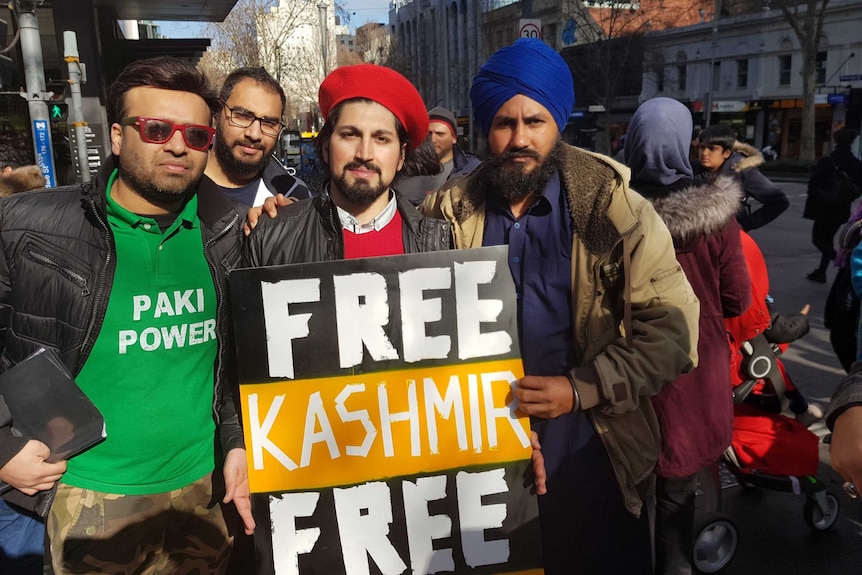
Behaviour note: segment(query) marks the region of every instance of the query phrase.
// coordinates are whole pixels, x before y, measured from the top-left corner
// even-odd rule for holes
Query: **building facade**
[[[643,79],[641,101],[658,96],[677,98],[690,106],[694,112],[696,125],[723,123],[733,126],[740,138],[758,147],[772,146],[783,157],[799,157],[802,104],[802,54],[799,40],[779,10],[773,9],[647,34],[645,38]],[[862,37],[859,33],[862,17],[858,0],[835,0],[827,6],[817,57],[817,83],[815,131],[815,152],[818,156],[829,152],[831,133],[854,117],[855,108],[861,104],[855,99],[862,84]]]

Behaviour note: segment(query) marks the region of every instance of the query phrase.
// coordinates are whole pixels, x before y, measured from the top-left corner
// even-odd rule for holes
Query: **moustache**
[[[248,141],[237,141],[234,145],[234,147],[240,147],[240,146],[244,147],[255,148],[253,149],[263,150],[264,148],[262,144]]]
[[[381,174],[381,169],[377,166],[370,162],[351,162],[344,166],[344,171],[362,169],[364,170],[373,171],[378,174]]]
[[[518,158],[525,158],[540,159],[540,155],[537,151],[528,149],[523,149],[525,150],[509,151],[504,152],[497,157],[498,162],[502,164],[510,160]]]

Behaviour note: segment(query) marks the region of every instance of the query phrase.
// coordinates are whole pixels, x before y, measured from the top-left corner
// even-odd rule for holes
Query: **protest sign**
[[[506,261],[507,247],[500,247],[239,270],[229,276],[239,363],[240,395],[252,493],[268,493],[271,529],[258,528],[256,537],[272,538],[258,549],[270,548],[274,573],[381,574],[463,573],[542,573],[536,502],[523,483],[530,456],[529,420],[516,411],[514,384],[524,374],[519,354],[515,292]]]

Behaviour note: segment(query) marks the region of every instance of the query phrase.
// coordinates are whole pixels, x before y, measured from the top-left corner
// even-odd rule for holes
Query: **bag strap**
[[[842,226],[838,234],[838,244],[843,250],[852,251],[862,238],[862,219],[858,219],[849,221]]]

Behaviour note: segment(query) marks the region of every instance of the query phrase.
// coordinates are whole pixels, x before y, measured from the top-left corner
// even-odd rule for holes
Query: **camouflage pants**
[[[138,496],[109,494],[73,487],[60,483],[47,523],[50,548],[55,575],[91,574],[122,575],[216,575],[224,572],[230,554],[232,539],[226,527],[219,503],[213,497],[212,479],[209,475],[181,489],[159,494]]]

